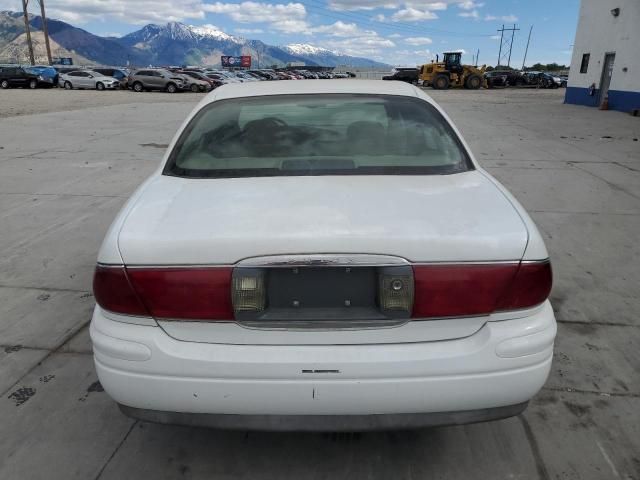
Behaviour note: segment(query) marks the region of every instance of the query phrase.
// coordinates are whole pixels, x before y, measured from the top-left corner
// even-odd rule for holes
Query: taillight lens
[[[104,309],[115,313],[140,316],[152,316],[156,318],[184,320],[234,320],[234,315],[231,306],[231,268],[127,268],[123,266],[107,266],[99,265],[96,269],[94,279],[94,293],[97,303]]]
[[[149,313],[137,295],[128,279],[126,270],[124,266],[108,266],[98,265],[96,268],[93,281],[93,289],[96,302],[104,309],[116,313],[128,315],[143,316],[149,316]]]
[[[133,286],[153,317],[165,319],[188,320],[234,320],[231,304],[231,295],[230,290],[232,269],[227,267],[209,268],[128,268],[127,272]]]
[[[551,289],[551,270],[549,261],[544,262],[492,264],[423,265],[414,267],[415,289],[415,298],[412,318],[419,318],[487,315],[500,310],[514,310],[532,307],[541,303],[546,299]]]
[[[497,306],[497,310],[514,310],[532,307],[541,303],[548,298],[552,288],[553,278],[551,265],[549,261],[543,262],[525,262],[521,263],[514,279]]]

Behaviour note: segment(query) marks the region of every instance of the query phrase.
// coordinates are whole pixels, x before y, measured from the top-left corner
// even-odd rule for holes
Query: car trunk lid
[[[424,263],[512,262],[521,259],[527,243],[527,231],[517,212],[507,199],[482,172],[474,171],[455,175],[437,176],[339,176],[214,179],[184,179],[161,176],[150,182],[128,215],[119,235],[119,247],[125,263],[130,269],[139,266],[231,266],[237,269],[256,258],[309,257],[356,258],[367,253],[370,258],[396,258],[408,265]],[[444,340],[470,336],[481,328],[489,316],[478,315],[467,318],[410,321],[407,316],[371,318],[376,309],[376,288],[381,263],[351,266],[342,264],[329,267],[311,263],[299,268],[267,268],[269,279],[267,294],[272,307],[259,319],[236,318],[238,322],[208,322],[157,320],[168,334],[180,340],[221,343],[259,344],[320,344],[395,343]]]

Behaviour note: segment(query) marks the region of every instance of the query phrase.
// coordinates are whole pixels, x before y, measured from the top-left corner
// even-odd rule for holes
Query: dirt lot
[[[108,106],[157,103],[176,103],[195,102],[205,94],[194,94],[185,92],[173,94],[169,94],[162,92],[149,92],[138,94],[131,91],[107,91],[99,92],[92,90],[80,90],[68,91],[60,88],[31,90],[25,89],[13,89],[5,91],[0,91],[0,118],[11,116],[53,112],[60,112]]]
[[[0,421],[0,479],[248,478],[269,479],[433,479],[640,479],[640,243],[640,120],[624,114],[562,104],[563,90],[430,91],[461,129],[478,159],[518,197],[535,219],[547,241],[556,273],[552,302],[560,325],[550,380],[523,415],[498,422],[407,433],[378,433],[343,436],[230,432],[149,424],[126,419],[102,390],[94,373],[87,327],[92,312],[91,278],[98,247],[112,218],[134,188],[155,168],[177,127],[202,96],[197,94],[0,90]]]

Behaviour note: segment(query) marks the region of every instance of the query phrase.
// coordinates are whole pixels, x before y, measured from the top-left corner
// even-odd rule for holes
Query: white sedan
[[[158,170],[139,187],[113,222],[99,253],[94,282],[96,306],[91,326],[96,368],[101,383],[125,414],[144,420],[226,428],[285,430],[361,430],[417,427],[487,421],[519,414],[544,384],[550,370],[557,325],[548,298],[553,280],[547,250],[535,225],[514,197],[479,165],[450,119],[425,92],[406,83],[339,79],[334,82],[261,82],[221,86],[200,103],[180,128]]]
[[[77,70],[65,74],[61,74],[59,78],[59,85],[68,90],[77,89],[95,89],[101,91],[107,89],[118,89],[120,86],[120,82],[115,78],[107,76],[95,71],[89,70]]]

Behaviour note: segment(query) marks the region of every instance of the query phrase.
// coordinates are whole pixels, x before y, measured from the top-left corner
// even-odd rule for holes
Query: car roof
[[[256,96],[279,95],[314,94],[359,94],[417,96],[416,88],[404,82],[387,82],[379,80],[365,80],[345,79],[343,80],[334,80],[323,82],[259,82],[228,84],[218,88],[212,92],[208,98],[209,102],[224,99],[238,98]]]

